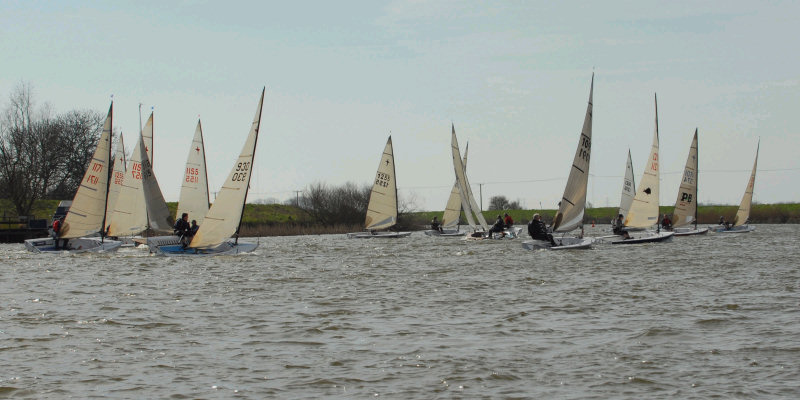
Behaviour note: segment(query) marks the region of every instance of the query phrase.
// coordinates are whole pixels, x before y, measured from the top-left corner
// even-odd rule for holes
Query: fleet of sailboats
[[[663,242],[673,237],[703,234],[708,232],[731,233],[752,232],[755,228],[748,225],[758,160],[759,143],[749,181],[733,223],[698,229],[697,203],[698,195],[698,129],[694,133],[674,208],[672,226],[663,229],[659,223],[659,188],[660,184],[658,106],[655,98],[655,124],[651,149],[638,189],[634,178],[631,154],[629,149],[618,214],[622,217],[622,236],[585,237],[583,231],[591,154],[594,73],[593,74],[584,122],[559,208],[550,227],[556,244],[543,240],[531,240],[521,243],[525,249],[590,249],[596,239],[617,238],[607,243],[620,244]],[[93,156],[57,237],[25,240],[27,250],[46,253],[114,251],[123,244],[120,240],[109,239],[136,235],[145,232],[167,232],[173,229],[172,218],[153,170],[153,112],[142,127],[131,157],[127,159],[121,133],[112,159],[113,101]],[[188,214],[200,226],[188,244],[181,244],[181,237],[174,235],[152,236],[146,241],[151,251],[167,256],[186,256],[232,254],[254,251],[258,243],[239,243],[239,232],[253,167],[265,92],[264,88],[247,138],[240,154],[212,205],[210,201],[202,126],[198,120],[186,162],[176,215]],[[466,172],[468,146],[461,156],[454,125],[451,123],[451,153],[455,178],[439,228],[425,231],[428,236],[464,236],[469,232],[461,230],[461,212],[471,232],[465,239],[491,239],[489,227],[474,197]],[[388,137],[371,190],[364,224],[365,232],[348,233],[347,238],[401,238],[412,233],[390,231],[397,223],[398,201],[392,139]],[[514,229],[496,237],[518,237],[519,227]]]

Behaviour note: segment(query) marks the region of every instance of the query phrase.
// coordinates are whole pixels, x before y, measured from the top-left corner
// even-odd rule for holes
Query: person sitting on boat
[[[726,230],[730,229],[730,225],[725,219],[723,216],[720,216],[719,223],[719,225],[723,226]]]
[[[435,231],[442,232],[442,228],[436,216],[434,216],[432,221],[431,222],[431,229]]]
[[[532,239],[538,240],[549,241],[552,246],[557,246],[553,239],[552,235],[548,233],[546,225],[542,222],[540,214],[536,213],[528,225],[528,232]]]
[[[505,228],[505,224],[503,220],[499,214],[494,224],[490,229],[488,233],[488,238],[492,238],[492,234],[495,232],[501,233],[501,237],[505,235],[504,234],[503,232]]]
[[[511,216],[507,213],[505,213],[504,218],[504,222],[505,226],[507,229],[512,227],[514,224],[514,222]]]
[[[616,235],[622,235],[624,226],[624,220],[623,222],[624,216],[621,214],[619,214],[616,220],[612,221],[612,232]]]
[[[191,231],[191,236],[194,236],[199,229],[199,225],[197,224],[196,220],[192,220],[190,229]]]
[[[662,217],[661,225],[662,229],[669,230],[673,229],[672,228],[672,224],[671,220],[667,214],[663,214],[663,219]]]
[[[183,213],[181,217],[175,222],[174,227],[174,234],[180,236],[181,243],[184,248],[188,246],[192,235],[191,227],[188,221],[188,213]]]
[[[64,216],[61,216],[55,219],[54,219],[52,227],[53,234],[52,234],[54,242],[54,247],[57,251],[61,248],[66,249],[68,240],[67,239],[60,239],[59,236],[60,230],[63,224],[64,220]],[[63,240],[63,246],[59,246],[62,240]]]

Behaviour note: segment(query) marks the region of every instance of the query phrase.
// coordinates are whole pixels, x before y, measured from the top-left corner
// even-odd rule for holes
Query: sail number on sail
[[[581,140],[581,142],[580,157],[589,163],[590,157],[591,143],[591,139],[587,137],[584,135],[582,135]]]
[[[185,182],[194,183],[198,183],[199,181],[199,169],[197,168],[186,168],[185,177]]]
[[[142,169],[141,163],[135,162],[134,161],[131,170],[131,174],[133,179],[140,180],[142,179],[141,171]]]
[[[86,182],[95,185],[99,182],[99,177],[93,174],[102,172],[103,168],[103,164],[101,164],[96,162],[92,163],[92,164],[91,171],[94,173],[89,175],[86,178]]]
[[[378,172],[376,178],[375,184],[384,187],[388,187],[389,185],[390,180],[390,176],[387,174],[380,172]]]
[[[651,169],[654,171],[658,171],[658,155],[657,153],[653,153],[653,156],[651,164]]]
[[[689,170],[685,170],[684,173],[683,182],[689,184],[694,184],[694,171]]]
[[[147,159],[146,159],[142,161],[143,167],[144,165],[143,171],[144,177],[150,178],[152,175],[152,168],[149,160]]]
[[[237,164],[236,172],[233,173],[231,180],[234,181],[244,181],[246,180],[250,165],[250,162],[241,162]]]

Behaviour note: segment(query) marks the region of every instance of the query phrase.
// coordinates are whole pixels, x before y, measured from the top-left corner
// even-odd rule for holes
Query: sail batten
[[[584,121],[570,172],[558,211],[554,219],[553,232],[569,232],[579,227],[582,223],[585,207],[588,183],[588,173],[590,165],[591,151],[593,95],[593,74],[590,88],[590,92]]]

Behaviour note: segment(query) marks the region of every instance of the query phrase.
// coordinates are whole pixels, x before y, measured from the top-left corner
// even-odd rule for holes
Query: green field
[[[339,233],[360,230],[359,226],[345,225],[329,227],[318,226],[303,210],[293,206],[277,204],[247,204],[244,212],[242,233],[246,235],[287,235],[329,233]],[[752,223],[800,223],[800,203],[781,203],[779,204],[758,204],[753,206],[750,219]],[[739,206],[713,205],[699,206],[698,219],[701,224],[716,224],[720,216],[724,217],[731,222]],[[552,220],[555,210],[528,210],[484,211],[483,214],[489,224],[493,223],[498,214],[509,213],[518,225],[526,224],[535,212],[541,213],[547,224]],[[401,215],[399,221],[402,229],[425,229],[434,215],[441,219],[442,211],[425,211]],[[614,218],[617,208],[593,208],[586,210],[585,223],[608,224]],[[50,220],[58,204],[59,200],[39,200],[34,205],[32,213],[34,217]],[[0,213],[6,221],[15,221],[18,217],[12,204],[7,199],[0,199]],[[0,224],[0,229],[17,228],[18,223]],[[673,207],[661,207],[661,213],[671,214]],[[166,203],[174,216],[177,203]]]

